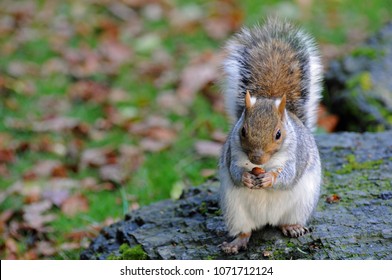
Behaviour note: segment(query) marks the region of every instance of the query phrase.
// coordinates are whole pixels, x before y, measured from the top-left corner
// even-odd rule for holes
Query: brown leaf
[[[10,174],[10,172],[7,166],[8,165],[6,165],[3,163],[1,163],[0,166],[0,177],[8,177]]]
[[[218,157],[220,154],[222,146],[222,144],[216,142],[204,140],[200,140],[195,143],[195,147],[197,154],[201,155],[202,156],[207,156]]]
[[[15,151],[11,149],[7,148],[1,148],[0,151],[0,163],[9,163],[14,161],[15,157]]]
[[[95,237],[101,228],[101,227],[97,230],[73,230],[72,232],[68,233],[65,234],[66,238],[76,242],[80,242],[82,239],[86,238],[90,239]]]
[[[48,189],[43,191],[42,196],[45,199],[50,201],[55,205],[58,207],[60,207],[63,203],[69,196],[70,193],[68,189],[54,189],[50,188]]]
[[[65,242],[67,243],[63,243],[60,245],[60,249],[64,251],[68,251],[80,249],[81,248],[81,244],[78,242]]]
[[[77,82],[72,85],[68,92],[68,94],[73,101],[88,101],[96,103],[101,104],[107,101],[109,97],[110,90],[107,86],[97,82],[91,81],[82,80]]]
[[[50,256],[54,255],[57,251],[56,250],[50,242],[46,241],[40,241],[36,243],[36,245],[37,253],[44,256]]]
[[[170,123],[167,119],[156,116],[151,116],[146,120],[142,122],[136,124],[131,127],[130,132],[137,135],[145,137],[139,142],[142,149],[146,151],[157,152],[167,148],[176,140],[177,136],[177,129],[172,127]]]
[[[32,124],[32,130],[36,132],[59,132],[70,131],[72,130],[79,125],[80,125],[80,121],[76,119],[68,117],[61,116],[57,116],[52,118],[40,121],[34,121]]]
[[[201,172],[201,176],[205,178],[208,178],[214,176],[216,173],[216,169],[202,169]]]
[[[338,124],[339,120],[339,117],[328,112],[326,107],[322,105],[319,106],[318,115],[318,126],[322,127],[327,132],[333,132]]]
[[[115,153],[113,149],[109,148],[93,148],[85,150],[84,150],[81,156],[80,164],[81,168],[84,168],[88,166],[93,167],[99,167],[113,161],[115,156]]]
[[[71,196],[66,199],[61,206],[61,209],[63,213],[67,216],[72,217],[79,213],[80,212],[87,212],[89,209],[89,204],[87,199],[84,195],[80,194],[76,194],[76,195]]]
[[[6,257],[8,259],[16,259],[17,253],[18,253],[18,249],[17,242],[13,239],[11,238],[7,238],[5,241]]]
[[[57,217],[56,215],[52,214],[43,214],[52,207],[52,203],[48,200],[45,200],[24,206],[23,210],[24,210],[23,218],[25,222],[26,222],[28,226],[39,231],[41,231],[46,223],[50,222],[56,219]]]
[[[334,203],[338,203],[341,199],[341,197],[340,196],[336,194],[333,194],[331,195],[326,198],[326,202],[331,204]]]
[[[212,140],[214,140],[215,141],[223,144],[226,140],[227,136],[227,134],[220,130],[214,130],[211,135]]]
[[[125,170],[123,170],[122,166],[119,164],[111,164],[109,165],[105,165],[100,168],[99,172],[100,178],[104,181],[109,181],[120,184],[124,183],[124,181],[128,178],[128,174],[130,174]]]
[[[160,108],[164,109],[162,110],[173,112],[179,115],[186,115],[186,114],[188,110],[186,106],[184,106],[179,102],[178,97],[174,92],[168,91],[169,92],[164,92],[160,94],[157,98],[157,102]]]
[[[106,40],[101,43],[100,47],[100,51],[103,56],[104,59],[107,60],[106,66],[107,66],[117,69],[120,65],[127,61],[128,61],[132,58],[131,54],[132,55],[129,47],[116,40]]]
[[[128,145],[124,145],[120,147],[120,152],[119,150],[120,156],[119,161],[120,163],[127,172],[132,172],[137,170],[141,166],[144,161],[144,155],[140,149],[134,146]]]
[[[63,56],[68,65],[69,70],[71,73],[73,75],[80,78],[87,77],[92,74],[99,72],[102,68],[101,67],[100,55],[93,50],[87,47],[83,47],[78,49],[67,49],[63,52]]]
[[[52,177],[57,177],[66,178],[68,176],[66,167],[63,165],[58,165],[60,166],[55,166],[52,171],[51,174]]]
[[[15,213],[14,210],[6,209],[8,210],[6,210],[0,214],[0,234],[3,234],[4,230],[5,232],[6,224],[11,218],[14,214]]]
[[[57,160],[43,160],[37,163],[36,163],[34,167],[23,175],[29,177],[27,178],[45,177],[49,177],[54,173],[56,169],[59,169],[64,168],[61,162]]]
[[[229,34],[233,32],[238,30],[241,26],[243,22],[243,14],[242,10],[238,5],[238,1],[224,0],[220,0],[212,2],[211,9],[210,13],[206,19],[202,21],[204,29],[211,38],[220,40],[227,38]]]
[[[185,105],[192,103],[197,93],[210,83],[218,79],[220,75],[220,69],[221,63],[223,56],[219,53],[205,53],[196,60],[186,67],[182,73],[179,86],[177,90],[177,94],[179,98],[179,101]]]
[[[152,152],[157,152],[162,151],[169,147],[170,145],[170,143],[163,142],[161,141],[148,138],[145,138],[141,140],[140,143],[141,148],[145,151]]]

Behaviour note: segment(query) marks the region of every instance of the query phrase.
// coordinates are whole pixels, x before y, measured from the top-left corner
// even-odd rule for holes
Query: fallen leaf
[[[0,151],[0,163],[9,163],[14,161],[15,157],[15,151],[11,149],[7,148],[1,148]]]
[[[168,18],[173,29],[178,31],[176,32],[185,32],[193,29],[203,20],[204,12],[200,6],[196,4],[189,4],[176,8],[172,9]]]
[[[177,94],[179,98],[179,101],[185,105],[188,105],[192,103],[197,93],[210,83],[216,81],[220,76],[220,72],[221,62],[223,57],[221,53],[205,53],[189,64],[183,71],[181,75],[180,82],[179,86],[177,90]]]
[[[51,174],[52,177],[60,177],[64,178],[67,177],[68,173],[67,175],[67,168],[63,165],[57,165],[59,166],[55,166],[52,171]]]
[[[67,216],[72,217],[81,212],[87,212],[89,209],[89,204],[87,199],[84,195],[80,194],[76,194],[76,195],[71,196],[66,199],[61,206],[61,211]]]
[[[336,194],[333,194],[331,195],[326,198],[326,202],[331,204],[332,203],[338,203],[341,199],[341,197],[340,196]]]
[[[73,84],[69,89],[68,94],[71,99],[76,102],[84,101],[84,102],[88,101],[97,103],[101,104],[107,101],[109,97],[110,90],[107,86],[97,82],[87,80],[82,80]]]
[[[201,176],[205,178],[214,177],[212,176],[216,175],[216,170],[214,169],[202,169],[201,172]]]
[[[69,197],[70,193],[68,189],[55,189],[49,188],[51,189],[44,190],[42,194],[42,197],[47,200],[51,201],[52,203],[58,207],[60,207],[67,198]]]
[[[140,143],[141,148],[145,151],[152,152],[158,152],[162,151],[166,149],[170,146],[170,143],[164,142],[161,141],[148,138],[145,138],[141,140]]]
[[[120,155],[119,162],[127,172],[133,172],[139,169],[139,167],[143,164],[144,160],[144,155],[142,151],[137,147],[130,145],[122,145],[120,148],[119,153]]]
[[[219,40],[227,38],[231,33],[236,31],[240,28],[243,23],[243,14],[242,10],[238,5],[238,1],[228,0],[219,0],[211,2],[211,9],[209,15],[202,22],[204,28],[206,32],[211,38]]]
[[[50,242],[46,241],[40,241],[36,243],[36,245],[37,253],[44,256],[50,256],[54,255],[57,251],[56,250]]]
[[[186,106],[181,106],[183,105],[179,102],[178,97],[174,92],[170,91],[168,91],[161,93],[157,98],[157,102],[160,108],[161,108],[166,111],[172,112],[182,116],[186,114],[188,110]]]
[[[57,116],[52,118],[40,121],[34,121],[33,120],[31,129],[36,132],[59,132],[70,131],[74,129],[79,125],[80,125],[80,121],[76,119],[68,117],[61,116]]]
[[[323,128],[327,132],[334,132],[339,122],[339,117],[336,115],[329,113],[324,105],[320,105],[318,111],[318,115],[317,122],[318,126]]]
[[[46,214],[44,213],[52,207],[52,203],[47,200],[43,200],[29,205],[24,206],[23,209],[24,212],[23,217],[24,221],[26,222],[28,226],[39,231],[43,229],[44,225],[56,219],[57,217],[56,215],[52,214]]]
[[[65,234],[65,237],[75,242],[79,242],[83,239],[85,238],[89,238],[90,239],[95,237],[101,228],[100,226],[99,230],[73,230],[72,232],[68,233]]]
[[[274,254],[270,251],[263,251],[263,256],[265,257],[269,257],[273,255]]]
[[[106,40],[101,43],[99,50],[103,56],[103,59],[107,61],[106,66],[112,67],[111,71],[117,71],[117,68],[122,64],[127,61],[129,61],[132,57],[131,49],[120,42],[116,40]]]
[[[80,163],[81,168],[84,168],[88,166],[93,167],[99,167],[103,165],[108,164],[108,159],[113,158],[114,152],[114,150],[110,148],[92,148],[83,151],[81,156]]]
[[[4,178],[9,176],[10,174],[10,172],[8,168],[5,164],[0,164],[0,177],[3,177]]]
[[[14,239],[10,238],[8,238],[5,240],[6,258],[9,259],[16,259],[16,256],[18,252],[18,248],[17,243]]]
[[[60,246],[60,250],[67,251],[76,250],[81,248],[81,244],[77,242],[65,242],[67,243],[62,243]]]
[[[177,129],[173,127],[171,123],[166,119],[161,117],[155,116],[151,116],[146,120],[142,122],[138,123],[134,125],[130,128],[130,132],[143,137],[140,141],[140,145],[144,151],[156,152],[161,151],[167,148],[176,140],[177,136]]]
[[[101,180],[106,181],[110,181],[119,184],[123,184],[126,179],[128,178],[128,174],[130,174],[125,170],[123,170],[122,166],[119,164],[111,164],[109,165],[105,165],[100,168],[99,173]]]
[[[101,59],[99,54],[94,50],[88,47],[84,46],[84,47],[77,49],[66,49],[65,51],[61,50],[64,58],[67,63],[68,68],[70,73],[74,76],[80,78],[88,77],[90,75],[98,72],[99,73],[101,69]]]
[[[28,170],[24,175],[28,178],[45,177],[50,177],[57,168],[63,168],[63,166],[61,162],[57,160],[43,160],[38,162],[37,162],[32,169]]]
[[[8,210],[3,211],[0,215],[0,234],[3,234],[4,230],[5,232],[6,224],[11,218],[14,214],[15,213],[14,210],[6,209]]]
[[[206,140],[200,140],[195,143],[195,147],[197,154],[201,155],[202,156],[207,156],[218,157],[220,154],[222,146],[222,144],[220,143],[215,142]]]

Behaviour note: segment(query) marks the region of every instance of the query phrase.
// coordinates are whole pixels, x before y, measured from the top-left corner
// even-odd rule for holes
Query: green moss
[[[379,50],[378,52],[376,49],[368,47],[360,47],[352,52],[352,56],[355,57],[366,57],[371,59],[375,59],[376,58],[381,54]]]
[[[347,159],[347,164],[343,165],[342,169],[336,171],[337,174],[348,174],[354,171],[355,170],[362,170],[375,169],[379,167],[382,164],[383,160],[379,160],[362,162],[357,162],[355,156],[353,155],[349,155],[345,158]]]
[[[359,88],[365,91],[367,91],[373,88],[373,84],[372,79],[370,72],[366,71],[365,71],[355,75],[355,76],[348,80],[346,84],[348,89],[353,89],[358,87],[359,85]],[[357,94],[357,92],[352,93],[355,94]]]
[[[199,207],[198,210],[202,215],[205,215],[207,213],[208,209],[207,204],[204,202],[202,202]]]
[[[120,255],[116,256],[112,254],[107,258],[110,260],[144,260],[148,259],[148,255],[147,254],[143,249],[141,245],[137,245],[130,248],[128,244],[125,243],[121,245],[119,249]]]

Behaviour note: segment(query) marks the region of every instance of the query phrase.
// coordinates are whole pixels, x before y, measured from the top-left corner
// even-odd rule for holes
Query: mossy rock
[[[124,220],[103,229],[101,233],[81,255],[81,259],[243,259],[392,259],[392,131],[380,133],[343,133],[317,136],[324,174],[321,197],[317,209],[310,224],[313,231],[305,236],[295,239],[284,237],[277,228],[267,227],[254,233],[251,238],[248,250],[242,251],[237,255],[225,255],[218,246],[228,239],[226,228],[219,210],[218,197],[219,181],[210,181],[201,186],[187,189],[178,200],[165,200],[129,213]]]
[[[325,78],[326,88],[323,101],[332,113],[337,114],[340,118],[339,124],[337,129],[343,131],[356,131],[360,132],[369,131],[383,131],[392,128],[392,23],[389,23],[376,34],[367,40],[363,45],[352,51],[352,53],[330,63]]]

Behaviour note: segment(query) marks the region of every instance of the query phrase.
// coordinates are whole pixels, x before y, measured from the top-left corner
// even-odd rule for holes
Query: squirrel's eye
[[[278,130],[275,137],[276,140],[279,140],[281,136],[281,132],[282,131]]]
[[[242,137],[246,137],[246,131],[245,127],[242,127],[241,133]]]

